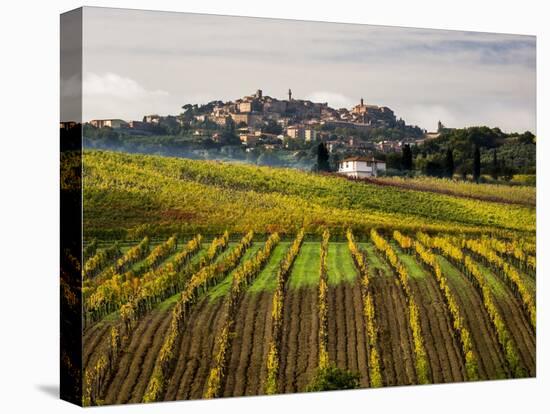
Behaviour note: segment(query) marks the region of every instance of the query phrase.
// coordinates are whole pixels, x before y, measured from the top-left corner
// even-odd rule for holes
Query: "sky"
[[[354,106],[363,97],[366,103],[387,106],[408,123],[433,132],[439,119],[448,127],[464,127],[478,125],[497,127],[509,132],[536,131],[536,37],[529,36],[316,22],[86,7],[84,11],[83,30],[83,119],[112,118],[140,121],[145,114],[179,114],[184,104],[203,104],[213,100],[234,100],[262,89],[265,95],[285,100],[290,87],[294,98],[325,102],[336,108]]]

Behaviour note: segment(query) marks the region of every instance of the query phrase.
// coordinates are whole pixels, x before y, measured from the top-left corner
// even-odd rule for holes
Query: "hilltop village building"
[[[284,100],[265,95],[259,88],[255,93],[232,101],[213,101],[203,105],[189,104],[184,105],[182,114],[162,116],[157,114],[145,115],[142,120],[126,121],[119,119],[100,119],[91,121],[87,124],[97,128],[123,129],[129,134],[161,134],[165,131],[178,131],[178,127],[185,127],[187,134],[200,139],[210,138],[216,143],[222,146],[230,141],[227,132],[233,133],[248,150],[260,146],[265,149],[271,148],[292,147],[289,141],[300,141],[306,143],[325,142],[330,152],[344,155],[369,156],[376,152],[387,153],[400,151],[403,144],[413,142],[412,138],[402,142],[375,140],[364,141],[349,131],[362,133],[371,131],[377,128],[392,128],[404,121],[397,121],[394,111],[387,107],[367,104],[362,97],[358,104],[349,109],[345,108],[336,109],[329,106],[327,102],[315,102],[308,100],[296,99],[289,88]],[[353,174],[359,176],[364,173],[362,165]],[[365,164],[365,171],[373,169]]]
[[[116,128],[123,128],[128,126],[128,123],[126,121],[119,119],[97,119],[89,121],[91,125],[97,128],[103,128],[107,127],[115,129]]]
[[[359,178],[376,177],[381,172],[386,172],[386,162],[379,160],[377,160],[373,157],[369,158],[365,157],[350,157],[339,162],[338,173],[353,178]]]

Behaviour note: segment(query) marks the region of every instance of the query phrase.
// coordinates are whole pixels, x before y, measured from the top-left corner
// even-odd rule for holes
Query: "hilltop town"
[[[83,143],[85,147],[210,160],[241,161],[261,165],[311,169],[317,167],[319,144],[323,143],[327,153],[331,170],[354,176],[362,169],[374,176],[383,171],[387,175],[406,174],[412,169],[426,175],[444,176],[451,150],[457,174],[467,175],[472,169],[474,147],[479,146],[482,170],[506,176],[516,173],[530,173],[534,171],[536,147],[534,134],[529,133],[504,133],[498,128],[480,127],[447,128],[439,121],[435,132],[429,132],[416,126],[406,124],[404,120],[397,117],[390,107],[371,104],[359,96],[357,104],[349,108],[333,108],[327,103],[295,98],[291,90],[287,91],[287,99],[278,99],[264,94],[260,89],[253,94],[230,101],[215,100],[202,105],[189,103],[182,106],[180,115],[144,115],[141,120],[95,119],[85,123],[83,130]]]
[[[349,155],[361,155],[376,152],[388,153],[401,151],[402,145],[413,144],[431,136],[419,128],[406,125],[404,121],[396,117],[393,110],[386,106],[381,106],[365,103],[364,99],[360,97],[358,104],[351,108],[332,108],[325,102],[316,102],[295,98],[289,88],[288,99],[278,99],[266,95],[259,89],[254,94],[231,101],[213,101],[203,105],[187,104],[182,107],[182,113],[178,115],[145,115],[142,120],[125,121],[120,119],[94,119],[87,124],[93,128],[109,128],[133,135],[143,135],[184,134],[220,145],[234,145],[240,143],[246,152],[277,149],[299,149],[317,142],[325,142],[331,153],[345,153]]]

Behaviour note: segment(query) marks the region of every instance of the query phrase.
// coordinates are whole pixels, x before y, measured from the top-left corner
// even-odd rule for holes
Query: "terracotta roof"
[[[354,157],[350,157],[340,161],[340,162],[359,161],[372,162],[373,160],[377,163],[385,163],[385,161],[374,159],[371,157],[362,157],[356,156]]]

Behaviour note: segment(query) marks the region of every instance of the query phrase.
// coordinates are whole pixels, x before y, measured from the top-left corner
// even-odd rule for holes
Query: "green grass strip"
[[[296,259],[289,279],[289,287],[292,289],[297,289],[303,287],[308,287],[317,286],[319,282],[320,250],[320,242],[304,242]]]
[[[329,243],[328,252],[328,285],[336,285],[343,282],[353,282],[357,276],[357,272],[350,252],[346,242],[334,242]]]
[[[279,266],[285,255],[291,243],[289,242],[280,242],[275,248],[267,264],[249,288],[248,292],[253,294],[263,292],[272,292],[275,290],[277,283],[277,273]]]

